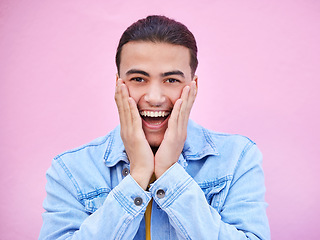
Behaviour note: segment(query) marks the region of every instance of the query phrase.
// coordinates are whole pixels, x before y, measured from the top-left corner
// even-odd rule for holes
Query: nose
[[[152,84],[150,85],[149,85],[146,93],[144,97],[145,101],[149,103],[152,106],[161,106],[165,101],[165,97],[163,93],[163,89],[157,84]]]

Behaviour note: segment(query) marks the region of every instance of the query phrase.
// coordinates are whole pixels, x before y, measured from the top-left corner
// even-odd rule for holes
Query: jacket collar
[[[183,166],[186,160],[199,160],[208,155],[219,155],[219,154],[212,138],[212,134],[210,134],[208,130],[197,124],[189,118],[188,127],[188,133],[186,141],[182,152],[179,158],[179,161]],[[122,140],[120,134],[120,125],[118,125],[108,136],[106,151],[104,155],[104,159],[106,166],[111,167],[122,161],[129,163]]]

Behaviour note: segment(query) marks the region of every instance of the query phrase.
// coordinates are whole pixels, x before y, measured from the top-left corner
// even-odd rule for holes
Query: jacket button
[[[137,197],[134,199],[134,203],[137,207],[138,206],[142,205],[143,201],[141,197]]]
[[[122,174],[124,177],[128,175],[129,173],[129,169],[128,168],[124,168],[122,171]]]
[[[160,197],[160,199],[165,197],[165,191],[163,189],[159,189],[158,191],[157,189],[156,195],[159,199]]]

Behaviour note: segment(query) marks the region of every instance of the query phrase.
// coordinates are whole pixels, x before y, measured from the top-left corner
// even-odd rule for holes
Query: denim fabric
[[[151,229],[151,236],[153,240],[182,239],[223,239],[227,240],[238,239],[270,239],[269,227],[266,212],[264,177],[262,167],[262,156],[255,143],[243,136],[217,133],[208,130],[189,120],[188,131],[188,136],[178,162],[169,169],[158,179],[154,182],[148,191],[144,191],[134,180],[129,173],[130,167],[120,135],[120,130],[119,126],[107,135],[77,149],[60,154],[53,160],[52,165],[47,172],[46,198],[44,202],[43,224],[39,239],[80,239],[84,240],[121,239],[145,239],[145,229],[144,212],[150,200],[154,201],[152,206]]]

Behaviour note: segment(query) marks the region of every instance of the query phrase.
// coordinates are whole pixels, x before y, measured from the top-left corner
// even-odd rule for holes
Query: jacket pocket
[[[109,191],[104,189],[100,189],[95,191],[88,193],[90,194],[85,194],[85,195],[82,199],[82,201],[84,205],[84,210],[90,214],[94,213],[98,208],[102,206],[104,202],[108,195]]]
[[[231,178],[232,177],[227,176],[213,181],[207,181],[202,183],[198,183],[204,193],[207,201],[209,205],[210,205],[218,211],[220,211],[223,205],[230,184]]]

